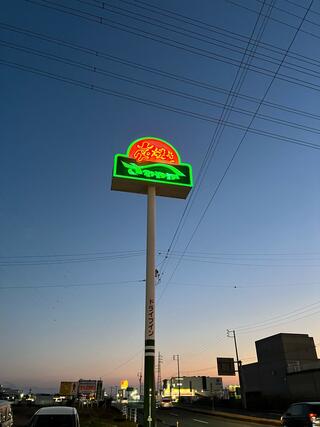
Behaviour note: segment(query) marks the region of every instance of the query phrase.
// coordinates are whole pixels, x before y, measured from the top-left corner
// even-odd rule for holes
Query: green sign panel
[[[171,165],[163,163],[155,163],[151,162],[143,164],[139,164],[133,159],[121,154],[117,154],[115,157],[114,167],[114,171],[113,175],[114,177],[144,181],[155,183],[192,187],[192,176],[191,165],[182,163],[178,165]]]

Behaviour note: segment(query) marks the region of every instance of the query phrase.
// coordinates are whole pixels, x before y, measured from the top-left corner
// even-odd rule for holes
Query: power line
[[[245,67],[241,72],[241,67],[246,58],[247,50],[250,45],[249,42],[253,38],[256,27],[259,21],[259,14],[253,29],[248,43],[235,77],[222,111],[219,118],[218,124],[214,131],[200,168],[200,172],[196,180],[195,187],[188,200],[172,239],[165,256],[161,276],[163,276],[165,268],[168,262],[169,255],[177,244],[178,240],[195,200],[196,200],[201,185],[210,163],[215,153],[215,151],[220,141],[220,137],[222,136],[222,132],[219,134],[222,122],[230,116],[230,110],[225,114],[229,105],[229,100],[231,96],[231,101],[236,98],[237,94],[240,91],[241,85],[235,88],[240,71],[244,77],[247,70]],[[161,299],[167,288],[169,282],[167,282],[159,299]],[[247,65],[251,58],[247,58]]]
[[[259,330],[263,330],[273,328],[277,326],[294,322],[316,315],[320,314],[320,310],[318,310],[314,312],[309,312],[309,310],[307,310],[305,315],[298,317],[289,318],[272,324],[267,324],[263,326],[245,330],[238,333],[242,334],[246,334],[259,331]]]
[[[169,38],[145,31],[127,24],[126,25],[104,17],[62,5],[58,5],[48,0],[26,0],[25,1],[66,14],[78,17],[95,23],[113,28],[148,39],[155,41],[167,46],[174,47],[193,54],[226,63],[230,65],[237,66],[239,61],[221,54],[217,54],[199,47],[192,46]],[[311,89],[320,90],[320,86],[304,80],[278,73],[277,75],[277,79],[301,86]],[[253,65],[248,68],[252,71],[269,77],[273,75],[273,71]],[[41,1],[44,3],[39,3]]]
[[[36,261],[12,261],[8,262],[0,261],[0,267],[3,266],[7,267],[14,266],[29,266],[52,265],[64,264],[75,263],[91,262],[104,261],[115,260],[126,259],[141,256],[145,253],[142,250],[141,253],[137,253],[118,255],[114,255],[95,257],[72,258],[64,259],[56,259]]]
[[[306,8],[308,7],[302,6],[302,5],[295,2],[291,0],[282,0],[284,1],[295,6],[303,9],[304,10],[308,9]],[[320,13],[314,10],[310,10],[309,12],[317,15],[320,15]]]
[[[288,318],[298,316],[315,308],[319,307],[320,301],[319,299],[318,301],[308,304],[296,309],[283,314],[275,315],[274,315],[270,318],[260,322],[245,324],[236,328],[236,330],[242,332],[246,330],[253,329],[272,323],[276,322],[281,321]]]
[[[199,258],[191,257],[183,253],[179,255],[171,255],[172,258],[177,258],[182,261],[196,262],[200,262],[204,263],[222,265],[242,266],[249,267],[247,266],[258,267],[291,267],[289,268],[298,267],[296,268],[312,267],[319,268],[320,264],[296,264],[298,263],[290,264],[280,264],[260,263],[238,262],[232,262],[220,260],[214,260]]]
[[[44,51],[28,47],[20,44],[9,42],[5,40],[0,40],[0,45],[12,49],[48,59],[58,62],[70,65],[76,68],[88,71],[96,74],[100,74],[137,85],[153,89],[163,93],[173,95],[207,105],[215,106],[231,112],[231,111],[251,117],[252,111],[241,108],[238,108],[233,105],[231,107],[220,102],[214,101],[208,98],[192,95],[185,92],[175,90],[156,84],[149,83],[145,81],[126,76],[119,73],[114,73],[95,65],[91,65]],[[320,134],[320,129],[299,124],[264,114],[257,114],[257,118],[270,122],[313,133]]]
[[[239,4],[232,0],[225,0],[226,2],[234,5],[238,7],[246,10],[256,14],[258,13],[257,11],[246,6]],[[272,20],[276,22],[291,28],[293,29],[297,29],[297,27],[279,19],[273,17]],[[310,31],[304,30],[300,30],[302,34],[303,33],[309,35],[317,39],[320,39],[320,36]]]
[[[155,5],[150,4],[142,0],[135,0],[134,2],[126,0],[120,0],[121,2],[141,8],[166,17],[206,30],[210,32],[217,33],[225,37],[238,41],[256,44],[256,39],[249,40],[248,36],[235,32],[229,29],[228,30],[195,18],[178,13],[171,10],[165,9]],[[316,59],[308,57],[297,52],[290,52],[287,56],[297,60],[307,62],[311,64],[320,63]],[[285,49],[260,40],[259,43],[259,48],[262,48],[271,52],[280,53],[284,53]],[[99,0],[93,0],[97,3],[101,3]],[[318,13],[310,10],[309,13]],[[145,5],[143,7],[139,4]]]
[[[307,283],[303,282],[299,283],[275,283],[263,284],[259,283],[251,284],[242,284],[237,282],[232,284],[219,284],[211,283],[213,284],[205,283],[191,283],[181,282],[183,283],[175,282],[171,282],[173,286],[192,287],[197,287],[199,288],[204,287],[211,288],[234,289],[240,290],[243,289],[256,289],[269,288],[276,287],[274,288],[291,287],[295,287],[316,286],[320,286],[320,282]]]
[[[169,252],[173,246],[174,238],[176,244],[184,226],[188,215],[190,214],[191,208],[198,194],[200,185],[201,185],[210,163],[215,154],[216,149],[221,139],[224,128],[223,124],[227,118],[228,121],[231,112],[226,110],[230,99],[230,105],[234,105],[237,97],[237,93],[239,93],[247,72],[249,63],[252,61],[253,56],[247,56],[247,50],[250,46],[250,41],[254,36],[264,5],[260,8],[260,13],[257,18],[254,26],[245,52],[234,79],[223,110],[220,116],[218,124],[213,134],[201,167],[199,176],[196,182],[196,187],[189,199],[178,225],[178,227],[171,242],[165,258],[167,261]],[[160,299],[162,298],[170,282],[184,255],[182,254],[175,267],[161,294]],[[265,18],[258,33],[257,40],[261,39],[267,22]],[[253,54],[257,47],[257,43],[252,50]],[[269,10],[268,15],[270,15],[272,9],[269,5]],[[241,71],[241,69],[244,63],[244,67]]]
[[[232,43],[230,43],[187,29],[173,25],[163,21],[141,14],[113,5],[108,4],[106,1],[91,3],[87,0],[75,0],[80,3],[95,7],[104,11],[108,9],[113,13],[137,20],[139,22],[150,23],[144,19],[133,17],[125,13],[118,12],[113,10],[114,9],[122,11],[145,18],[152,21],[152,25],[160,28],[165,29],[177,34],[192,38],[193,41],[196,40],[219,47],[221,47],[230,51],[238,53],[242,53],[246,50]],[[278,59],[268,55],[255,52],[255,57],[269,63],[277,65],[279,60]],[[283,64],[283,68],[287,68],[301,73],[307,69],[305,67],[286,61],[286,64]],[[318,73],[315,72],[308,75],[318,78]],[[297,69],[292,67],[300,67],[303,71]],[[201,36],[201,38],[194,36],[196,35]],[[177,31],[178,29],[184,32]],[[252,41],[252,38],[249,43],[249,45]],[[158,21],[161,25],[157,24]],[[264,5],[264,1],[261,1]]]
[[[145,71],[149,73],[166,77],[175,81],[179,81],[183,83],[220,93],[226,94],[233,93],[228,90],[210,83],[192,79],[179,75],[171,73],[152,67],[147,66],[112,55],[68,41],[51,37],[45,34],[31,31],[24,28],[14,26],[3,23],[0,23],[2,29],[45,41],[60,46],[64,46],[70,49],[95,56],[96,57],[128,66],[132,68]],[[264,101],[263,105],[283,111],[315,119],[320,120],[320,115],[313,113],[268,101]],[[247,95],[241,94],[237,94],[237,97],[253,103],[258,103],[260,99]]]
[[[123,285],[137,283],[142,283],[146,281],[143,278],[138,280],[134,280],[106,282],[96,282],[86,283],[64,284],[41,285],[12,285],[4,286],[0,284],[0,290],[7,290],[20,289],[18,290],[27,289],[37,289],[60,288],[64,288],[93,287],[108,286]]]
[[[267,261],[271,260],[272,261],[281,258],[285,257],[285,260],[292,259],[296,261],[298,256],[300,260],[320,260],[320,252],[258,252],[217,252],[195,251],[186,251],[185,254],[191,257],[209,259],[227,259],[240,260],[247,259],[252,260],[252,259],[261,261],[261,257],[266,258]],[[184,252],[177,250],[172,252],[173,255],[179,255]],[[166,251],[159,250],[157,255],[164,255]]]
[[[135,353],[129,358],[124,362],[122,362],[122,363],[106,373],[102,375],[102,377],[111,376],[109,375],[113,374],[115,370],[116,371],[130,363],[133,360],[139,356],[144,350],[145,349],[141,349]]]
[[[301,19],[301,16],[294,13],[283,8],[276,6],[274,8],[290,16],[292,16],[296,18]],[[319,23],[316,22],[309,19],[306,19],[305,22],[307,22],[318,27],[320,27]],[[260,0],[253,0],[256,1],[258,3],[262,3],[262,1]],[[305,10],[307,9],[305,8],[304,8]]]
[[[186,252],[206,214],[220,187],[232,164],[242,144],[245,139],[250,128],[258,112],[262,105],[263,100],[264,100],[269,92],[274,81],[286,57],[286,53],[282,59],[276,71],[268,85],[263,97],[251,119],[251,120],[235,150],[233,155],[227,166],[210,199],[202,213],[185,247]],[[299,26],[296,31],[286,51],[287,53],[293,44],[308,13],[313,3],[313,0],[311,0],[310,4],[301,21]],[[180,257],[174,269],[166,286],[166,288],[172,279],[182,260],[184,252]]]
[[[142,250],[128,250],[124,251],[103,251],[79,253],[59,253],[55,254],[37,255],[18,255],[4,256],[0,256],[0,259],[8,259],[41,258],[52,258],[73,257],[90,256],[101,255],[122,255],[143,253],[146,251]]]
[[[179,108],[131,95],[117,91],[111,90],[101,86],[72,78],[64,76],[34,67],[28,66],[10,61],[0,60],[0,64],[22,71],[38,75],[86,89],[106,95],[110,95],[132,101],[149,106],[152,106],[164,110],[177,113],[184,116],[198,119],[206,122],[217,123],[219,120],[206,115]],[[250,128],[248,132],[255,134],[264,136],[284,142],[292,143],[301,146],[318,150],[320,149],[319,145],[306,141],[258,129],[254,128]],[[227,126],[235,129],[246,130],[246,126],[231,122],[225,122]]]

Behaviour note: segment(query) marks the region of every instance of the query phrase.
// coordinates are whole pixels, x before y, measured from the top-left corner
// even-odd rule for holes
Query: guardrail
[[[142,422],[143,420],[143,415],[137,406],[132,406],[129,404],[122,404],[118,402],[114,402],[113,401],[112,406],[119,410],[126,419],[127,420],[134,422],[136,424],[142,425],[141,418],[142,415]]]

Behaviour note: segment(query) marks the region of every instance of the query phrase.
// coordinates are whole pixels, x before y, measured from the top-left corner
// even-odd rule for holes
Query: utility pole
[[[142,384],[142,373],[139,371],[137,374],[138,379],[139,383],[139,390],[140,400],[141,400]]]
[[[231,338],[233,338],[235,347],[236,357],[236,361],[238,369],[239,382],[241,394],[241,397],[243,409],[247,409],[246,395],[245,388],[244,380],[242,370],[242,364],[241,360],[239,360],[238,350],[235,330],[227,330],[227,336]]]
[[[173,355],[173,360],[177,360],[178,379],[178,389],[179,397],[179,401],[180,403],[181,392],[180,387],[181,389],[180,374],[180,356],[178,353],[177,355]]]
[[[158,396],[160,396],[162,387],[161,370],[161,365],[163,362],[163,358],[160,352],[158,352],[158,357],[157,378],[157,384]]]

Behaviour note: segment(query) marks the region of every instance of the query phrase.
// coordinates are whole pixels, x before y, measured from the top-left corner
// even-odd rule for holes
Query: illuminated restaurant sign
[[[186,198],[193,185],[192,172],[191,164],[181,163],[180,155],[172,145],[162,139],[151,137],[145,137],[133,141],[128,148],[126,154],[118,154],[115,156],[114,163],[112,185],[112,189],[122,191],[126,191],[147,194],[147,185],[156,185],[156,195],[181,198]]]

